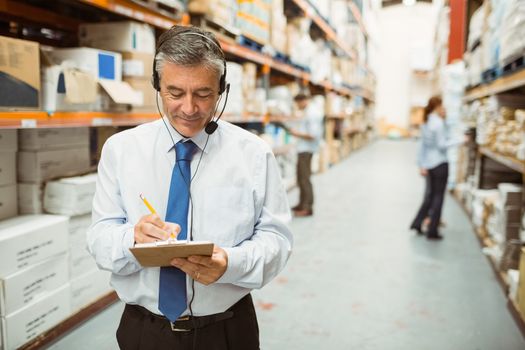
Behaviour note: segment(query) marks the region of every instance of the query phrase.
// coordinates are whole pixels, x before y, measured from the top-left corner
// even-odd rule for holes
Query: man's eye
[[[170,94],[172,98],[179,99],[183,97],[183,94],[180,94],[172,93]]]
[[[211,95],[211,93],[205,93],[201,94],[198,94],[196,95],[198,98],[205,99],[210,97]]]

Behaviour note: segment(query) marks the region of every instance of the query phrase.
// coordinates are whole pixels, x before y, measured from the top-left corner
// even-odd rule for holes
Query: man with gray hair
[[[114,135],[105,143],[98,169],[97,189],[93,203],[93,222],[87,234],[88,249],[101,269],[112,271],[111,284],[126,305],[116,334],[120,349],[215,349],[244,350],[259,349],[259,330],[250,291],[268,284],[283,269],[290,255],[293,241],[288,225],[291,218],[285,190],[280,177],[278,165],[268,145],[260,138],[215,116],[224,94],[226,104],[229,87],[226,78],[226,62],[219,43],[212,34],[193,27],[174,26],[160,37],[154,62],[153,86],[161,100],[160,119]],[[213,254],[172,260],[170,267],[143,268],[129,250],[136,244],[167,240],[172,232],[179,239],[204,240],[214,242]],[[138,196],[146,196],[156,212],[151,214]]]

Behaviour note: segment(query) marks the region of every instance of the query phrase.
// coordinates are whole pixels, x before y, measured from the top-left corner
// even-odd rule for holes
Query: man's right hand
[[[420,168],[420,174],[423,176],[427,176],[428,174],[428,170],[423,168]]]
[[[173,232],[176,237],[180,231],[180,227],[178,224],[167,222],[162,221],[158,214],[148,214],[150,215],[143,216],[140,220],[134,227],[134,235],[135,243],[148,243],[157,241],[162,240],[167,240]]]

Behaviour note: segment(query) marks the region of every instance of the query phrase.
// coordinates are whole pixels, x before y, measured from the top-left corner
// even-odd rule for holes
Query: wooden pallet
[[[502,74],[504,75],[513,73],[524,68],[525,68],[525,54],[520,54],[522,55],[518,55],[506,60],[506,61],[502,67]]]
[[[482,75],[482,82],[485,83],[489,83],[500,77],[502,74],[502,69],[498,66],[497,66],[483,72]]]
[[[179,0],[174,1],[150,0],[131,0],[134,2],[142,6],[153,10],[168,17],[178,20],[181,20],[183,14],[185,10],[185,6],[183,2]]]

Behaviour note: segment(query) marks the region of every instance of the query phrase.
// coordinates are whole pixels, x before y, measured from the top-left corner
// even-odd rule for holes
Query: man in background
[[[298,158],[297,165],[297,181],[300,193],[299,203],[293,209],[295,216],[300,217],[305,217],[313,215],[313,208],[314,198],[313,187],[311,181],[311,171],[312,157],[314,153],[318,152],[323,131],[323,115],[311,102],[311,97],[301,92],[294,99],[297,106],[298,110],[302,117],[297,127],[289,129],[290,134],[298,138],[297,145]]]

